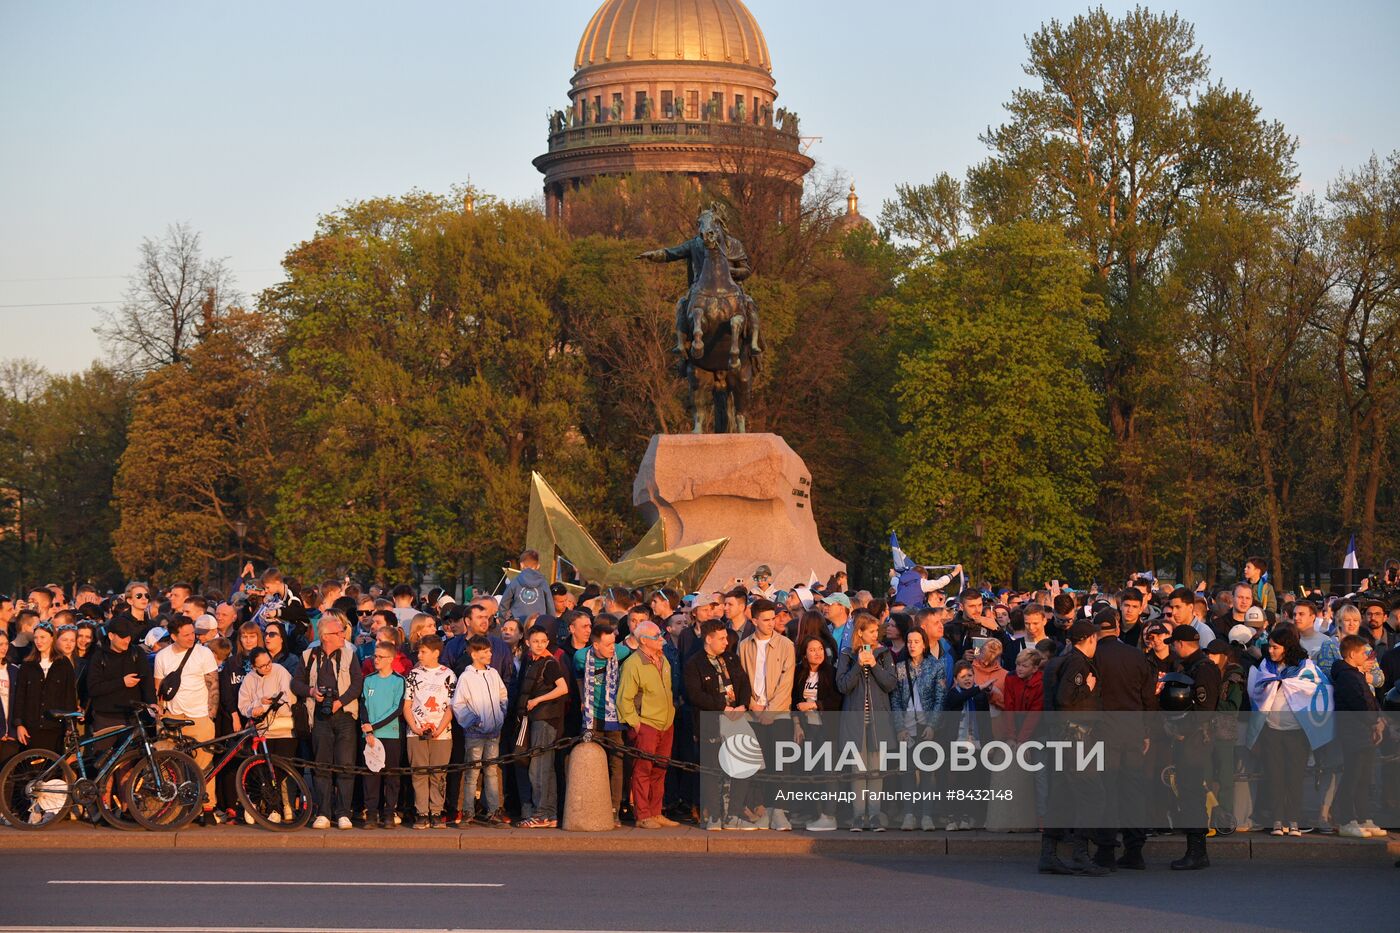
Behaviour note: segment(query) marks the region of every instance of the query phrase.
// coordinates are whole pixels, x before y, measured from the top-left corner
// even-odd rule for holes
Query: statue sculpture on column
[[[742,242],[728,233],[718,205],[705,206],[697,218],[698,235],[678,246],[642,253],[638,259],[661,263],[686,259],[689,289],[676,303],[676,352],[682,355],[680,373],[688,380],[694,433],[706,433],[707,415],[698,398],[703,387],[710,389],[715,433],[745,433],[749,395],[761,348],[758,313],[755,304],[738,283],[752,274]]]

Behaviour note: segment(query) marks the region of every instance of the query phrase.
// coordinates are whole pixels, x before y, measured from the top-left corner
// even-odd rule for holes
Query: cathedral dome
[[[593,15],[581,38],[575,60],[575,71],[596,65],[646,61],[667,62],[684,61],[717,64],[726,63],[748,66],[771,72],[772,65],[766,40],[757,22],[741,0],[606,0]]]

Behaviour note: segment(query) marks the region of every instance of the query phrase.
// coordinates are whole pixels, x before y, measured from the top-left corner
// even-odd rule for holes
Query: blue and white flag
[[[1347,551],[1342,565],[1343,569],[1358,569],[1359,565],[1356,553],[1355,540],[1354,532],[1351,536]]]
[[[1269,709],[1280,713],[1284,707],[1291,712],[1314,750],[1334,740],[1333,691],[1331,684],[1313,661],[1305,660],[1297,668],[1293,676],[1283,677],[1283,672],[1268,658],[1257,667],[1251,668],[1248,676],[1247,691],[1256,710],[1249,725],[1248,740],[1251,747],[1265,727]]]
[[[899,545],[897,534],[892,532],[889,539],[892,554],[893,568],[897,573],[901,573],[913,566],[913,563],[902,550]]]

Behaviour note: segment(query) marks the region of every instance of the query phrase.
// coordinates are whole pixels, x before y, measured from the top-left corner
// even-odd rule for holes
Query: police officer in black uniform
[[[1089,743],[1102,709],[1098,675],[1093,661],[1099,637],[1098,628],[1088,619],[1079,619],[1070,626],[1068,633],[1071,648],[1049,665],[1044,681],[1046,708],[1054,711],[1053,719],[1062,725],[1051,727],[1049,738]],[[1073,860],[1067,864],[1058,858],[1056,847],[1066,834],[1065,829],[1047,828],[1042,835],[1042,851],[1038,870],[1044,873],[1101,876],[1110,871],[1090,858],[1089,847],[1092,832],[1102,826],[1103,785],[1099,771],[1070,768],[1051,774],[1052,811],[1074,814],[1073,829],[1069,832]]]
[[[1182,674],[1191,679],[1190,706],[1170,730],[1180,817],[1179,827],[1185,830],[1188,849],[1183,857],[1170,863],[1172,870],[1197,870],[1209,867],[1205,841],[1208,827],[1205,796],[1205,781],[1211,754],[1210,715],[1216,711],[1222,677],[1214,661],[1201,649],[1198,632],[1192,625],[1176,625],[1168,640],[1180,661]]]
[[[1120,640],[1120,617],[1116,609],[1103,608],[1092,619],[1100,634],[1093,661],[1099,675],[1102,706],[1105,712],[1099,735],[1105,742],[1105,772],[1114,778],[1106,786],[1105,822],[1111,826],[1096,833],[1095,862],[1113,871],[1119,868],[1145,870],[1142,851],[1146,841],[1147,811],[1146,805],[1147,753],[1150,745],[1144,713],[1156,709],[1157,672],[1142,651]],[[1114,861],[1118,833],[1121,829],[1124,854]]]

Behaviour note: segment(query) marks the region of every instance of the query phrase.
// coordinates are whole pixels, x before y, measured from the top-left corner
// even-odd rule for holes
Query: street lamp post
[[[236,573],[236,577],[241,579],[242,571],[245,563],[244,552],[244,545],[247,529],[247,523],[241,520],[235,522],[233,527],[238,538],[238,556]]]

